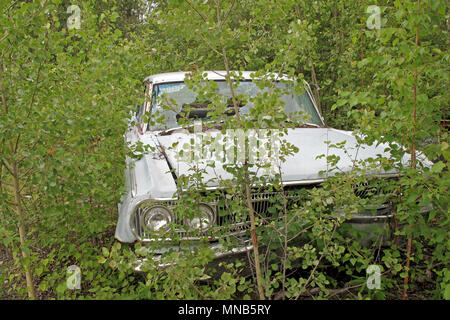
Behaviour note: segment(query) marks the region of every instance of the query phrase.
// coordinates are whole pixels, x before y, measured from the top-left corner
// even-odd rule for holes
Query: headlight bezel
[[[183,222],[183,224],[189,228],[189,231],[205,232],[209,230],[214,226],[216,219],[216,212],[214,208],[214,207],[209,204],[204,202],[200,202],[197,206],[198,210],[202,213],[205,212],[200,209],[202,207],[207,209],[209,211],[206,213],[208,216],[208,225],[205,227],[198,226],[198,227],[193,226],[193,220],[197,219],[201,219],[201,217],[199,216],[195,216],[191,218],[185,218]]]
[[[142,221],[143,225],[150,233],[157,234],[166,233],[170,228],[171,223],[174,222],[174,216],[173,212],[169,207],[159,204],[154,204],[143,209],[142,217]],[[162,215],[166,220],[166,225],[157,229],[153,229],[149,227],[149,220],[156,217],[158,215]],[[155,209],[160,211],[154,212]]]

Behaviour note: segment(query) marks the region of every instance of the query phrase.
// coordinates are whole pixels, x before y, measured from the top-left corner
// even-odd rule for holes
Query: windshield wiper
[[[285,123],[293,124],[297,124],[296,127],[297,128],[303,127],[306,128],[308,127],[321,128],[320,124],[319,126],[318,124],[305,122],[306,123],[297,123],[291,120],[286,120]]]
[[[193,133],[192,127],[199,126],[199,124],[197,123],[192,123],[184,127],[180,126],[168,129],[165,130],[160,132],[159,135],[163,136],[172,134],[174,131],[179,130],[186,130],[191,133]],[[222,128],[224,120],[217,121],[219,122],[214,121],[202,122],[201,126],[202,128],[202,132],[204,132],[207,130],[215,128]]]
[[[321,126],[314,123],[305,123],[302,125],[308,126],[312,126],[318,128],[322,127]]]

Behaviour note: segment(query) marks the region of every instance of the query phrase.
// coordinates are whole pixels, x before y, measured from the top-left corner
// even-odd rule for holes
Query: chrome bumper
[[[389,231],[389,225],[392,220],[393,215],[389,213],[390,208],[385,207],[386,211],[381,210],[378,215],[373,215],[361,213],[353,216],[352,218],[343,223],[351,224],[353,228],[362,231],[368,231],[370,234],[360,241],[362,245],[369,243],[374,237],[371,227],[376,226],[380,227],[385,230],[385,240],[389,239],[392,235]],[[230,250],[225,249],[222,244],[216,242],[214,243],[210,243],[209,248],[215,253],[214,261],[217,262],[229,257],[250,252],[253,248],[250,239],[241,239],[241,243]],[[151,259],[157,263],[156,268],[165,268],[174,265],[174,263],[168,263],[163,261],[164,254],[170,251],[180,251],[182,250],[189,251],[200,246],[194,244],[181,249],[179,246],[164,246],[156,251],[152,251],[146,247],[141,248],[144,254],[148,254],[153,255]],[[140,272],[144,271],[141,268],[148,259],[144,258],[145,259],[139,259],[134,262],[133,271]],[[433,209],[431,205],[421,208],[421,213],[426,213]]]
[[[214,261],[217,262],[224,259],[241,254],[245,254],[253,249],[253,245],[251,244],[250,239],[246,239],[240,244],[236,247],[229,250],[225,249],[222,244],[218,243],[212,243],[208,246],[215,254]],[[176,264],[172,263],[164,262],[163,259],[164,253],[171,251],[188,251],[199,247],[199,245],[193,245],[181,249],[177,246],[173,246],[165,247],[161,249],[156,252],[152,252],[149,248],[143,247],[140,249],[147,254],[153,255],[151,259],[158,264],[155,266],[158,268],[165,268]],[[149,260],[146,258],[135,261],[133,267],[134,271],[138,272],[142,272],[142,266]]]

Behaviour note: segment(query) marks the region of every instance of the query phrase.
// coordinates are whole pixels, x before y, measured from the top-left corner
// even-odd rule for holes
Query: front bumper
[[[208,248],[213,251],[214,255],[213,265],[217,265],[221,262],[242,257],[247,256],[250,251],[252,251],[253,247],[249,239],[242,239],[238,245],[230,250],[226,249],[223,245],[217,242],[213,242],[209,244]],[[146,247],[141,248],[143,254],[152,256],[151,258],[156,265],[157,268],[167,268],[176,264],[172,262],[168,262],[164,260],[165,254],[171,251],[190,251],[200,247],[200,244],[192,244],[182,248],[178,246],[167,246],[157,250],[158,251],[152,251]],[[144,271],[143,267],[149,259],[146,258],[135,260],[133,267],[134,271],[139,272]]]
[[[350,219],[344,222],[344,224],[349,224],[355,229],[359,231],[363,231],[367,233],[364,237],[358,240],[362,246],[367,246],[375,239],[379,238],[380,234],[375,233],[374,228],[381,230],[382,241],[384,244],[387,240],[391,240],[393,236],[393,216],[390,210],[391,208],[385,207],[386,212],[382,210],[375,214],[362,213],[355,215]],[[249,238],[240,238],[237,245],[230,250],[226,248],[218,242],[211,242],[208,247],[214,252],[214,256],[213,265],[217,265],[221,262],[241,257],[245,257],[253,250],[253,246]],[[157,268],[166,268],[176,264],[164,261],[164,255],[170,251],[180,251],[184,250],[189,251],[200,247],[200,244],[194,244],[181,248],[178,246],[163,246],[156,251],[152,251],[146,247],[141,248],[145,254],[151,255],[154,262]],[[148,260],[145,258],[136,260],[133,265],[134,271],[139,272],[145,271],[142,268]],[[420,213],[424,214],[432,210],[432,205],[422,208]]]

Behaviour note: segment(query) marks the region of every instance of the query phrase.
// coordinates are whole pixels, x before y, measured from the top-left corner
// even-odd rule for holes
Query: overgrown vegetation
[[[290,299],[316,298],[325,299],[446,299],[450,298],[449,241],[448,107],[448,7],[444,0],[346,1],[260,0],[156,1],[79,1],[81,29],[67,27],[69,0],[19,1],[10,0],[0,4],[0,92],[1,96],[0,141],[0,292],[3,299],[233,299],[241,298]],[[247,160],[225,168],[233,176],[220,182],[227,192],[223,205],[241,221],[250,220],[249,236],[255,249],[252,254],[217,267],[208,266],[214,257],[206,242],[188,253],[172,252],[166,258],[175,264],[163,269],[155,268],[155,262],[149,258],[138,275],[129,268],[134,260],[152,257],[140,244],[126,245],[115,242],[113,234],[117,219],[117,204],[124,189],[125,156],[131,154],[122,141],[130,113],[142,95],[142,79],[151,74],[179,70],[194,71],[186,82],[207,104],[213,120],[223,119],[223,111],[251,98],[232,94],[232,101],[223,101],[215,92],[215,83],[203,80],[203,70],[226,70],[231,93],[239,79],[238,70],[254,70],[261,76],[270,72],[282,73],[296,79],[295,90],[301,92],[303,79],[316,86],[313,92],[328,126],[355,131],[360,144],[384,143],[391,156],[354,163],[353,172],[339,173],[339,158],[323,155],[334,175],[319,187],[306,188],[293,194],[283,186],[278,167],[272,175],[271,188],[280,195],[272,200],[269,217],[260,215],[251,202],[251,185],[267,183],[252,172],[269,167],[264,161],[251,165]],[[287,130],[299,124],[279,112],[281,90],[274,88],[269,78],[257,82],[270,93],[254,98],[254,111],[244,116],[225,117],[222,128],[279,130],[281,159],[300,151],[283,139]],[[367,236],[367,231],[358,232],[345,222],[359,209],[376,201],[393,206],[394,240],[387,240],[385,230],[374,230],[377,240],[367,246],[361,245],[361,237]],[[186,189],[176,210],[181,217],[193,216],[200,198],[207,202],[220,194],[207,193],[202,175],[215,164],[193,165],[189,173],[178,178]],[[381,289],[367,289],[367,268],[371,265],[381,266]],[[79,266],[82,278],[80,291],[67,289],[68,266]],[[368,29],[369,5],[380,7],[381,28]],[[396,179],[370,179],[366,174],[380,168],[401,173]],[[358,197],[354,186],[374,187],[384,192]],[[220,244],[227,248],[235,247],[237,238],[221,238]],[[344,143],[328,146],[346,153]],[[176,242],[178,232],[170,234]],[[432,208],[425,215],[422,208]]]

